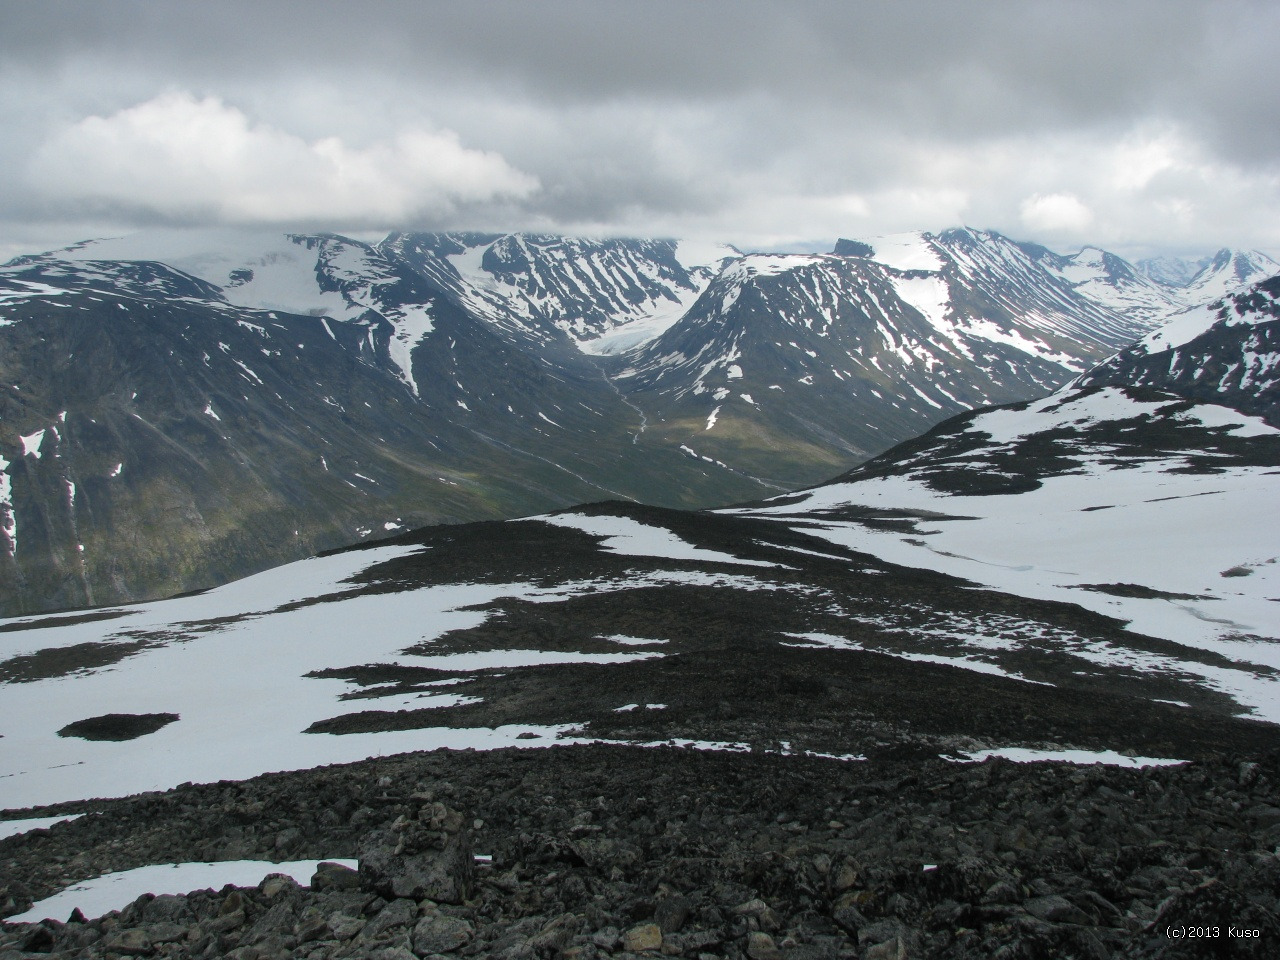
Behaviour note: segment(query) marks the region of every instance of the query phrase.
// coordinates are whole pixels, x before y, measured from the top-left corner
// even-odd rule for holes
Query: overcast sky
[[[968,224],[1069,251],[1089,242],[1129,255],[1208,252],[1224,244],[1280,252],[1280,4],[1261,0],[830,2],[599,0],[332,3],[0,0],[0,256],[153,226],[235,224],[373,234],[394,229],[484,229],[714,238],[749,248],[824,249],[833,239]]]

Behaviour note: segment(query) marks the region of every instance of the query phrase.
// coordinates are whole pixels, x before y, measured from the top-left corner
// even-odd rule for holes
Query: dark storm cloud
[[[337,137],[347,162],[390,171],[405,129],[458,134],[460,150],[497,154],[491,180],[457,196],[444,185],[405,184],[361,222],[375,223],[397,210],[437,223],[505,216],[553,225],[660,229],[741,227],[781,237],[839,229],[835,210],[850,221],[863,209],[866,229],[944,226],[895,220],[891,211],[1054,229],[1044,211],[1076,211],[1060,225],[1120,237],[1182,223],[1186,230],[1225,231],[1248,204],[1242,197],[1269,184],[1274,205],[1280,138],[1280,91],[1269,53],[1280,33],[1280,12],[1261,2],[807,2],[641,2],[317,3],[153,2],[5,4],[0,64],[11,137],[0,148],[0,164],[25,169],[60,146],[69,155],[123,142],[147,117],[116,115],[176,92],[205,107],[150,111],[152,121],[193,124],[203,116],[230,131],[242,114],[249,154],[268,167],[294,157],[313,165],[316,190],[334,187],[305,145]],[[98,184],[102,197],[68,201],[149,206],[114,179]],[[229,191],[259,170],[248,166],[219,173]],[[102,129],[64,132],[87,117],[106,118]],[[790,229],[765,214],[783,215],[790,196],[797,220]],[[164,196],[151,206],[172,217]]]

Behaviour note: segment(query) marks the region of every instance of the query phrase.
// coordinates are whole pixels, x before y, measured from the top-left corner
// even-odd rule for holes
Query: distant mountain
[[[1187,306],[1198,306],[1209,302],[1280,272],[1280,263],[1261,251],[1222,248],[1213,255],[1195,260],[1165,256],[1136,261],[1136,269],[1151,281],[1169,288]]]
[[[1184,287],[1212,261],[1211,256],[1194,259],[1166,256],[1153,257],[1135,261],[1136,269],[1149,279],[1164,286],[1175,288]]]
[[[966,408],[1043,396],[1148,330],[1165,293],[1101,252],[1093,266],[987,232],[955,231],[843,242],[840,254],[793,257],[743,256],[728,246],[667,240],[589,239],[525,235],[397,233],[375,243],[333,235],[155,232],[16,259],[0,271],[0,611],[17,612],[141,598],[207,586],[322,549],[407,526],[527,514],[610,495],[668,506],[707,506],[755,498],[822,480]]]
[[[1071,285],[1077,294],[1099,305],[1123,312],[1128,317],[1153,322],[1186,305],[1185,295],[1155,281],[1118,256],[1094,247],[1085,247],[1072,256],[1057,255],[1038,245],[1022,244],[1023,249],[1049,271]]]
[[[679,322],[619,360],[613,379],[648,416],[649,431],[709,462],[718,462],[783,487],[812,483],[849,460],[862,459],[920,432],[925,426],[965,409],[1045,395],[1149,329],[1155,317],[1177,305],[1161,288],[1140,279],[1118,259],[1106,255],[1106,266],[1115,271],[1114,287],[1093,270],[1033,245],[1017,244],[996,233],[967,229],[840,242],[841,255],[747,255],[727,266]]]
[[[1206,306],[1189,309],[1082,377],[1080,385],[1155,385],[1187,397],[1222,404],[1263,418],[1280,427],[1280,274]]]
[[[556,236],[416,233],[391,235],[377,247],[381,253],[416,270],[453,295],[465,308],[500,328],[544,342],[563,336],[589,354],[614,353],[661,333],[687,310],[725,263],[741,255],[732,246],[659,240],[613,239],[591,240]]]
[[[203,277],[149,260],[86,258],[115,251],[105,244],[15,261],[0,273],[0,609],[10,613],[140,598],[203,587],[353,540],[421,524],[519,515],[609,495],[694,506],[759,494],[766,488],[674,451],[643,449],[632,442],[642,420],[587,356],[558,339],[535,348],[465,309],[430,279],[383,256],[373,246],[335,237],[296,237],[177,258]]]
[[[1188,305],[1196,305],[1210,302],[1257,282],[1280,273],[1280,262],[1259,251],[1240,251],[1223,248],[1187,283],[1182,292]]]

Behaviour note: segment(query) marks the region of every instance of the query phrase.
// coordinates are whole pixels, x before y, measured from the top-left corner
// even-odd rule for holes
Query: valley
[[[393,234],[377,244],[329,235],[160,231],[17,258],[0,269],[0,515],[0,611],[17,614],[149,599],[204,588],[363,538],[430,524],[522,516],[607,497],[681,509],[721,506],[823,481],[963,410],[1043,396],[1131,342],[1195,293],[1157,283],[1110,254],[1087,249],[1072,259],[983,230],[955,230],[849,242],[827,255],[744,255],[726,245],[487,234]],[[1243,255],[1206,265],[1198,276],[1261,276],[1267,262]]]
[[[31,584],[35,545],[62,600],[0,624],[0,778],[3,794],[0,955],[381,958],[440,956],[795,958],[1168,956],[1171,927],[1222,922],[1273,936],[1277,821],[1280,439],[1271,380],[1277,285],[1267,278],[1207,305],[1188,305],[1110,256],[1083,250],[1076,261],[988,233],[955,231],[839,245],[840,254],[731,256],[714,266],[681,263],[674,244],[583,253],[573,242],[478,236],[393,238],[413,272],[369,265],[386,251],[333,238],[287,241],[316,254],[317,302],[307,287],[237,265],[59,258],[8,265],[10,341],[28,352],[67,350],[67,369],[34,364],[12,381],[2,422],[22,422],[4,472],[8,577]],[[102,555],[123,585],[137,560],[117,541],[125,529],[176,590],[218,555],[223,583],[164,599],[100,602]],[[620,315],[538,264],[537,252],[560,264],[577,255],[634,305]],[[317,554],[242,577],[235,571],[293,551]],[[414,886],[427,863],[448,886]],[[20,417],[59,406],[38,431]],[[130,510],[154,513],[144,537]]]

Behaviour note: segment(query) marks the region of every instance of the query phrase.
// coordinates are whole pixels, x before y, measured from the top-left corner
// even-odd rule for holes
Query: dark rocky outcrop
[[[174,859],[293,858],[362,854],[361,871],[323,865],[308,888],[276,875],[251,888],[143,897],[116,913],[3,926],[0,957],[397,958],[469,956],[587,960],[629,956],[787,960],[915,958],[1269,957],[1280,934],[1280,755],[1136,770],[1054,764],[845,762],[809,757],[590,746],[547,750],[419,754],[81,806],[97,812],[73,822],[0,842],[0,902],[10,914],[67,883],[111,870]],[[447,864],[460,896],[395,892],[426,863]],[[457,853],[469,836],[479,852],[470,886]]]

